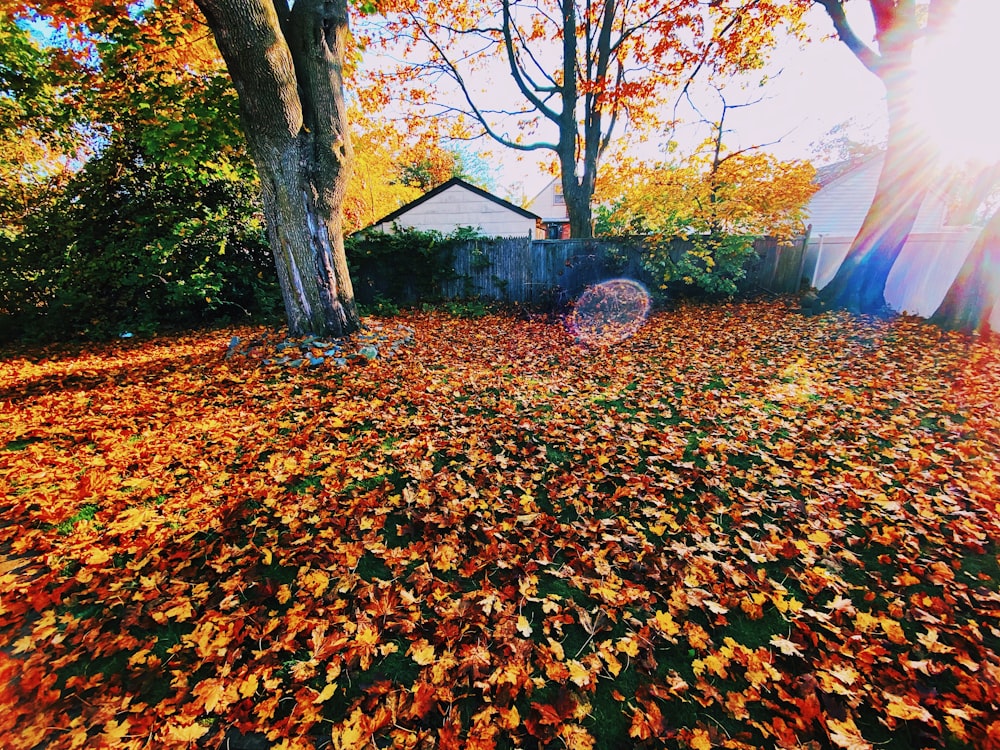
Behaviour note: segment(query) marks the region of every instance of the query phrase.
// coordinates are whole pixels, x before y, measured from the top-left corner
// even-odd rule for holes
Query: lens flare
[[[651,307],[650,295],[640,283],[629,279],[614,279],[587,288],[577,301],[567,320],[567,327],[579,342],[594,346],[607,346],[619,343],[633,336],[645,323]]]
[[[948,23],[924,39],[915,51],[914,66],[916,74],[913,109],[918,122],[945,162],[956,166],[969,162],[987,165],[1000,159],[1000,141],[996,134],[995,70],[1000,69],[1000,46],[996,41],[996,31],[1000,26],[1000,4],[994,0],[959,0],[954,6]]]

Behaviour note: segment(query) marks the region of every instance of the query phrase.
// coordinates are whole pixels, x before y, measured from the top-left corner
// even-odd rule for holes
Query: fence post
[[[812,225],[811,224],[806,227],[800,246],[801,253],[798,272],[795,282],[795,288],[791,292],[797,294],[801,289],[808,244],[811,232]]]

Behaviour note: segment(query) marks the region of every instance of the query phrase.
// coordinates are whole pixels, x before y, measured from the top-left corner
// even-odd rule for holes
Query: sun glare
[[[996,77],[1000,71],[1000,44],[995,36],[1000,24],[1000,3],[996,0],[957,0],[952,17],[940,34],[924,41],[916,52],[917,84],[914,110],[919,122],[945,161],[955,164],[971,162],[986,164],[1000,160],[1000,134],[997,129],[998,106]]]

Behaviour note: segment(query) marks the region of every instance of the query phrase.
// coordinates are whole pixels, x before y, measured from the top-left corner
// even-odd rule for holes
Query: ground
[[[387,324],[413,333],[391,358],[350,355],[350,341],[324,362],[291,367],[269,352],[230,343],[277,340],[262,330],[217,331],[96,346],[7,351],[0,360],[0,634],[0,731],[5,747],[218,747],[223,740],[279,747],[520,747],[823,748],[1000,747],[1000,488],[1000,344],[942,332],[914,318],[878,321],[830,313],[806,318],[780,301],[680,308],[654,314],[636,335],[614,346],[585,346],[557,322],[413,312]]]

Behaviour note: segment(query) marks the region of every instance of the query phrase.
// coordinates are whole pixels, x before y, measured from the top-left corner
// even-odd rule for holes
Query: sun
[[[1000,104],[996,77],[1000,71],[1000,44],[995,34],[1000,27],[1000,2],[996,0],[957,0],[949,23],[937,33],[922,40],[915,52],[914,63],[916,74],[914,97],[914,113],[921,128],[930,139],[942,159],[951,164],[990,164],[1000,161]]]

